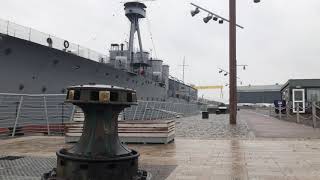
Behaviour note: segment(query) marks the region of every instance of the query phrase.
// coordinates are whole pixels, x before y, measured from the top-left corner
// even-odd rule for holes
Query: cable
[[[151,24],[148,17],[146,17],[147,21],[148,30],[150,35],[150,37],[154,51],[155,57],[157,60],[158,56],[157,58],[157,53],[153,39],[153,36],[151,30]]]

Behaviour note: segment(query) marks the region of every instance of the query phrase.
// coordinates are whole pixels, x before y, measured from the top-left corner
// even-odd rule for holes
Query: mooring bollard
[[[48,173],[44,174],[43,179],[48,180],[142,180],[150,178],[150,174],[145,171],[138,170],[138,162],[139,154],[137,151],[130,149],[125,145],[120,142],[118,135],[118,115],[123,109],[137,103],[136,92],[132,90],[118,87],[103,85],[83,85],[79,86],[73,86],[68,88],[68,93],[66,102],[79,106],[83,111],[85,116],[83,132],[77,144],[71,148],[67,149],[62,149],[57,152],[57,168]]]

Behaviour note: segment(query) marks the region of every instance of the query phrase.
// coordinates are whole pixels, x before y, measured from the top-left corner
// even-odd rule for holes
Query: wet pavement
[[[210,114],[208,119],[202,119],[200,115],[191,117],[182,118],[176,120],[176,136],[185,138],[208,139],[217,139],[234,138],[249,139],[250,135],[248,126],[245,120],[239,119],[237,125],[229,125],[229,115],[223,115]]]
[[[159,144],[149,145],[140,144],[128,145],[132,148],[140,151],[140,164],[141,168],[148,170],[154,175],[154,180],[210,180],[215,179],[219,180],[266,179],[295,179],[307,180],[320,179],[320,134],[319,129],[314,130],[311,128],[298,124],[277,120],[257,113],[252,111],[242,111],[238,114],[240,119],[237,126],[228,126],[228,120],[226,115],[217,116],[213,116],[208,120],[199,119],[200,116],[178,119],[177,129],[177,136],[174,142],[166,145]],[[61,148],[71,146],[64,144],[64,137],[38,137],[34,136],[3,140],[0,142],[0,179],[38,179],[37,174],[54,166],[55,158],[55,151]],[[22,158],[9,162],[9,160],[1,160],[6,155],[22,156]],[[34,172],[14,174],[18,170],[26,170]],[[35,168],[40,165],[43,168]],[[36,163],[33,168],[32,163]]]
[[[248,126],[250,131],[254,134],[256,138],[289,138],[312,139],[316,139],[320,138],[320,128],[315,128],[301,124],[298,124],[294,122],[290,122],[277,119],[278,118],[270,117],[269,115],[261,114],[260,111],[244,110],[239,114],[239,118],[245,120]]]

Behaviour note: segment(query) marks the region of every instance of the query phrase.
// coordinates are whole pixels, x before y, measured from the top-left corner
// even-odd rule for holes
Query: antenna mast
[[[179,66],[182,66],[182,79],[184,83],[185,77],[185,67],[189,66],[187,64],[186,66],[185,59],[185,55],[183,59],[183,64]]]

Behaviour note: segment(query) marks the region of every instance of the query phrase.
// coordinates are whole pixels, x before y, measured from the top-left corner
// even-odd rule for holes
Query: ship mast
[[[124,4],[125,8],[125,13],[127,17],[131,23],[130,30],[129,47],[128,58],[130,62],[131,65],[135,63],[133,61],[134,57],[134,53],[133,50],[135,33],[137,32],[139,44],[141,58],[140,62],[143,62],[143,50],[141,36],[139,24],[139,19],[147,17],[146,16],[146,12],[145,8],[146,8],[145,4],[138,2],[128,2]]]

